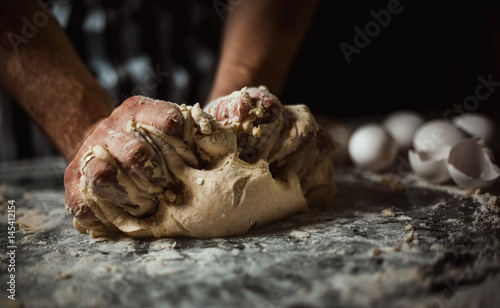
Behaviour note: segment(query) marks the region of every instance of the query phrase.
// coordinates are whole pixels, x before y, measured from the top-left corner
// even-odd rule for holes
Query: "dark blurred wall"
[[[328,113],[340,117],[364,114],[383,114],[395,109],[412,109],[419,110],[436,109],[447,110],[455,104],[462,104],[466,97],[474,94],[480,76],[486,77],[494,72],[491,41],[493,32],[487,22],[487,12],[499,12],[497,1],[418,1],[404,0],[398,1],[322,1],[316,20],[291,75],[286,89],[282,97],[283,101],[307,103],[317,113]],[[364,33],[366,25],[374,36],[369,38],[369,43],[357,53],[351,53],[349,64],[340,47],[341,42],[354,46],[356,33],[354,28],[358,26]],[[377,32],[373,23],[382,10],[387,11],[390,4],[396,13],[392,15],[390,21]],[[489,100],[481,101],[481,106],[476,111],[486,110],[493,105],[492,95]],[[496,57],[500,60],[500,50]]]

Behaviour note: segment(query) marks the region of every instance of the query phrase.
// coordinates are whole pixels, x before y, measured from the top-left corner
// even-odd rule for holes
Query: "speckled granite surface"
[[[135,240],[128,238],[93,239],[74,230],[71,218],[64,208],[62,174],[66,165],[58,158],[25,163],[3,165],[0,170],[0,255],[1,307],[325,307],[498,307],[500,303],[500,211],[497,191],[467,192],[452,185],[432,186],[408,174],[399,175],[393,174],[377,175],[349,169],[339,170],[335,178],[338,188],[337,200],[328,207],[314,208],[279,222],[259,228],[244,236],[205,240],[189,239]],[[7,200],[16,200],[15,277],[16,302],[8,299],[9,265]]]

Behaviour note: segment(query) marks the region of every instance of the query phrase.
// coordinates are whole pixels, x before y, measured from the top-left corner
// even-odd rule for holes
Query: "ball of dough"
[[[117,108],[120,116],[111,116],[100,124],[93,133],[105,138],[88,138],[82,147],[77,171],[67,167],[65,178],[67,207],[75,217],[74,227],[95,237],[117,231],[135,237],[167,237],[184,236],[200,238],[224,237],[244,234],[251,228],[284,218],[305,209],[310,204],[328,202],[335,191],[331,158],[334,151],[333,140],[317,124],[309,109],[305,105],[285,106],[264,87],[242,89],[209,104],[203,111],[198,103],[193,106],[180,105],[140,96],[130,98]],[[82,205],[70,205],[75,198],[73,189],[68,189],[77,182]]]

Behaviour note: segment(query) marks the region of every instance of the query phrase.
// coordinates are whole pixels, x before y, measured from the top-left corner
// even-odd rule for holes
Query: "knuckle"
[[[101,186],[104,184],[116,183],[116,178],[117,172],[116,168],[107,162],[97,158],[92,158],[88,163],[85,168],[86,179],[88,183],[94,186]]]
[[[137,112],[134,115],[135,121],[146,125],[150,125],[158,129],[168,135],[182,136],[184,124],[182,114],[178,106],[170,102],[169,102],[143,97],[139,100],[135,100]]]

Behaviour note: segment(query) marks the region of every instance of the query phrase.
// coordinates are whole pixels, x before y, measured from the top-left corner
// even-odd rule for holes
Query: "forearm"
[[[64,31],[50,14],[42,8],[38,1],[7,1],[3,0],[0,4],[0,40],[1,44],[0,49],[0,84],[14,97],[27,113],[44,131],[67,160],[72,159],[91,128],[100,120],[108,116],[113,108],[112,100],[105,90],[100,86],[79,58]],[[40,16],[44,14],[48,18],[46,22],[41,17],[37,28],[30,33],[29,37],[23,36],[24,17],[31,21],[34,15]]]
[[[228,94],[245,86],[251,86],[266,85],[271,92],[279,95],[293,61],[298,51],[315,13],[318,1],[286,0],[244,0],[227,14],[221,54],[213,87],[209,97],[209,101],[215,98]]]

